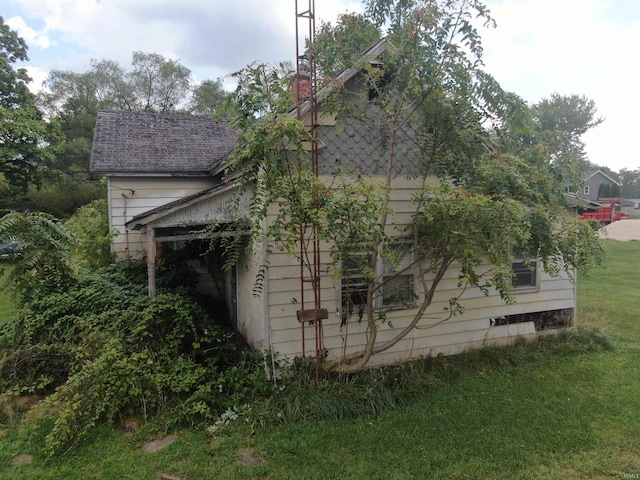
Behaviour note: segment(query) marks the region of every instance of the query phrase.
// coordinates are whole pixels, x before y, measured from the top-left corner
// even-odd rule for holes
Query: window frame
[[[586,185],[583,188],[583,194],[585,195],[589,195],[590,193],[590,186]]]
[[[512,281],[513,292],[517,294],[522,293],[538,292],[540,288],[540,260],[536,257],[528,258],[524,256],[519,252],[512,248],[511,251],[511,263],[510,267],[513,274]],[[519,278],[519,273],[530,275],[531,281],[527,283],[517,284],[516,283]]]
[[[374,311],[388,311],[415,308],[417,304],[417,286],[415,270],[413,266],[415,255],[415,250],[413,242],[400,240],[397,242],[393,242],[391,248],[394,249],[404,245],[407,249],[397,260],[398,268],[380,255],[378,255],[374,272],[377,289],[374,294],[373,303]],[[345,299],[357,293],[358,289],[351,290],[345,290],[346,285],[354,285],[353,279],[366,278],[364,272],[358,275],[346,277],[349,281],[345,282],[344,269],[336,284],[338,309],[340,315],[344,321],[354,315],[362,316],[367,309],[356,309],[360,305],[366,305],[366,291],[361,290],[360,298],[365,297],[362,303],[351,303],[347,304]],[[410,284],[406,290],[410,292],[400,300],[392,303],[385,303],[385,295],[390,285],[390,279],[395,276],[400,277],[411,277],[406,280]],[[348,257],[362,256],[366,255],[365,251],[360,252],[349,250]],[[405,268],[407,269],[401,273],[397,273]]]
[[[396,269],[395,265],[391,265],[388,260],[379,255],[376,274],[380,279],[379,300],[378,304],[373,304],[379,309],[391,310],[415,308],[417,305],[416,276],[414,267],[415,255],[414,241],[397,241],[392,243],[392,249],[395,250],[400,248],[405,249],[397,259],[397,263],[400,268]],[[388,289],[391,285],[387,279],[392,279],[393,277],[397,278],[404,277],[411,277],[405,282],[409,285],[402,290],[407,292],[406,298],[394,303],[385,303],[385,285]]]

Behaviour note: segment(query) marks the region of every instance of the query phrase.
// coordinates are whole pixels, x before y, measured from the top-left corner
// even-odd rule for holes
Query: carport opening
[[[209,238],[198,238],[194,232],[204,231],[204,227],[192,226],[181,228],[156,228],[157,247],[156,252],[156,262],[157,282],[159,287],[171,285],[183,286],[188,289],[193,297],[217,323],[236,327],[235,308],[235,301],[237,297],[237,285],[235,281],[236,269],[224,269],[225,261],[224,250],[218,243]]]

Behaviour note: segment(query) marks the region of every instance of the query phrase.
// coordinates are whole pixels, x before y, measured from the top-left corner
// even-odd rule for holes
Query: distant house
[[[589,202],[597,202],[603,200],[620,197],[620,184],[609,176],[600,170],[591,170],[585,178],[581,187],[577,189],[572,186],[567,186],[567,193],[575,195]]]
[[[224,125],[205,117],[127,112],[99,112],[97,119],[91,163],[91,174],[107,177],[108,186],[110,226],[119,231],[112,244],[117,257],[132,256],[146,257],[149,269],[150,294],[154,293],[154,273],[160,245],[167,249],[181,249],[194,242],[206,241],[207,234],[197,233],[203,226],[215,222],[230,222],[229,235],[243,235],[232,227],[233,214],[246,212],[250,198],[231,203],[236,186],[223,180],[224,162],[235,146],[232,132]],[[535,259],[527,263],[517,259],[512,263],[517,304],[506,305],[495,290],[485,295],[478,289],[469,289],[463,293],[464,312],[443,323],[434,317],[424,318],[422,328],[414,330],[390,349],[374,357],[370,365],[398,362],[425,355],[452,354],[490,342],[509,342],[520,336],[534,335],[539,330],[573,325],[576,302],[575,285],[565,276],[550,276]],[[314,324],[299,321],[297,299],[301,289],[299,261],[282,252],[271,253],[265,241],[242,254],[236,269],[224,272],[219,268],[221,252],[212,251],[197,260],[210,279],[214,296],[226,305],[229,321],[253,347],[272,351],[285,356],[314,356]],[[320,253],[322,306],[329,314],[322,324],[323,348],[329,360],[360,348],[366,341],[366,322],[344,321],[353,306],[353,301],[345,296],[353,284],[332,274],[329,250]],[[356,121],[345,120],[346,124],[338,125],[335,118],[319,115],[319,177],[330,179],[338,157],[347,155],[361,165],[360,175],[378,176],[379,161],[370,137],[375,134]],[[414,318],[422,292],[420,282],[407,278],[407,295],[381,293],[380,304],[394,302],[378,332],[379,339],[391,338]],[[392,188],[392,206],[396,219],[411,218],[410,196],[421,183],[409,174],[414,166],[410,150],[406,150],[408,174],[400,173]],[[450,268],[432,305],[433,311],[442,311],[449,306],[449,299],[461,293],[457,272]],[[359,88],[359,71],[354,69],[341,74],[339,80],[348,88]],[[256,278],[267,259],[269,264],[259,298],[253,294]],[[412,264],[410,248],[400,263]],[[389,266],[381,263],[378,267],[385,275]],[[403,276],[414,277],[409,269]]]
[[[640,200],[628,199],[621,198],[621,184],[600,170],[593,170],[588,173],[581,188],[577,191],[571,186],[566,186],[567,193],[585,201],[583,203],[575,202],[580,204],[579,212],[586,210],[593,210],[599,206],[609,204],[612,199],[621,199],[620,204],[621,211],[629,213],[635,209],[640,209]]]

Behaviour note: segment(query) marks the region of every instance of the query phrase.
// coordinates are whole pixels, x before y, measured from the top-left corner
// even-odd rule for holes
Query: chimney
[[[294,104],[298,104],[301,99],[303,101],[311,97],[311,81],[310,74],[301,69],[299,69],[293,81],[292,86],[292,95],[294,102]]]

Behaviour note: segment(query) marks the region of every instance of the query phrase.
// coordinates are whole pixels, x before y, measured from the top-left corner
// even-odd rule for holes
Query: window
[[[589,195],[590,191],[590,187],[588,186],[584,186],[583,190],[584,194],[585,195]]]
[[[514,274],[512,278],[512,285],[517,293],[518,292],[536,291],[538,288],[538,259],[525,259],[518,252],[514,252],[514,258],[511,264],[511,268]]]
[[[570,185],[569,185],[565,187],[565,192],[569,194],[572,193],[574,193],[574,190],[572,186]]]
[[[375,278],[380,282],[373,301],[374,308],[394,309],[399,308],[408,308],[415,305],[416,298],[413,272],[411,268],[413,261],[413,245],[408,243],[399,243],[391,245],[394,258],[384,259],[379,257],[374,271],[368,271],[369,266],[370,254],[355,248],[348,248],[344,254],[340,287],[341,302],[340,309],[343,323],[352,316],[357,316],[360,321],[366,309],[368,282],[369,278]]]
[[[411,268],[413,261],[413,245],[409,243],[404,244],[398,243],[391,246],[395,258],[391,259],[382,259],[382,283],[381,287],[382,305],[386,307],[406,307],[415,305],[414,275]]]
[[[341,315],[343,323],[351,316],[357,315],[359,320],[361,320],[365,311],[368,289],[366,268],[371,255],[350,247],[344,255],[342,267],[341,292]]]

